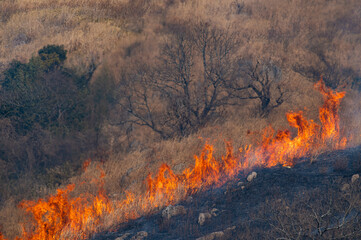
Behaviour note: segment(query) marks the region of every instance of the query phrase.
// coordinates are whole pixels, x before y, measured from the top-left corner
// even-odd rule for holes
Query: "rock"
[[[130,233],[126,233],[121,236],[115,239],[116,240],[125,240],[128,236],[132,235]]]
[[[223,231],[219,231],[211,233],[202,237],[195,239],[198,240],[210,240],[221,239],[223,238],[225,234],[231,234],[232,232],[236,227],[234,226],[228,228]]]
[[[341,187],[341,191],[347,191],[350,187],[350,185],[346,183]]]
[[[147,237],[148,235],[148,233],[144,231],[140,231],[142,232],[139,232],[134,236],[129,240],[141,240]]]
[[[174,172],[178,174],[178,173],[182,173],[184,169],[185,169],[187,165],[183,163],[179,163],[181,164],[178,164],[172,167],[174,168],[172,168],[173,172]]]
[[[200,213],[198,219],[198,223],[202,226],[205,222],[206,220],[212,217],[213,216],[209,213]]]
[[[236,226],[231,226],[233,227],[230,227],[224,230],[225,233],[229,233],[236,229]]]
[[[360,178],[359,174],[354,174],[351,179],[351,183],[353,183],[359,179]]]
[[[224,232],[220,231],[218,232],[214,232],[205,236],[195,239],[197,240],[213,240],[221,238],[224,236]]]
[[[241,186],[245,183],[241,181],[242,182],[238,182],[237,185],[237,186]]]
[[[245,188],[245,186],[242,186],[241,189],[244,190]]]
[[[183,206],[179,205],[175,206],[169,205],[162,211],[162,217],[168,219],[169,219],[174,216],[176,216],[182,214],[182,215],[186,214],[186,210]]]
[[[210,213],[211,215],[215,217],[219,215],[219,210],[217,208],[213,208]]]
[[[255,172],[253,172],[247,176],[247,181],[251,182],[252,181],[257,177],[257,173]]]
[[[187,203],[190,204],[193,202],[193,197],[191,196],[189,196],[186,200]]]

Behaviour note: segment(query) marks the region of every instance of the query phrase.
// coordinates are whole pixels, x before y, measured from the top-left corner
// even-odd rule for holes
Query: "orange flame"
[[[156,175],[149,174],[146,180],[147,186],[147,192],[137,196],[130,192],[126,192],[126,198],[121,201],[110,201],[102,189],[102,181],[98,195],[84,194],[78,197],[70,197],[75,185],[70,185],[63,189],[59,189],[56,194],[46,199],[41,199],[36,202],[30,201],[25,201],[19,205],[32,215],[34,221],[31,228],[25,231],[21,239],[33,240],[42,239],[85,239],[91,234],[100,230],[103,217],[107,215],[113,215],[117,222],[122,222],[137,218],[167,205],[172,204],[183,199],[190,194],[214,186],[219,186],[244,170],[248,171],[254,167],[271,167],[280,164],[284,166],[294,166],[294,159],[312,154],[323,149],[339,149],[346,146],[346,138],[340,139],[338,111],[341,99],[345,96],[344,92],[335,92],[327,88],[321,79],[315,86],[324,97],[324,103],[319,112],[321,125],[305,118],[302,111],[288,113],[286,116],[290,126],[297,129],[297,134],[293,139],[289,130],[276,131],[270,127],[264,130],[261,143],[258,147],[247,146],[239,149],[239,153],[235,156],[231,142],[226,142],[226,155],[219,160],[215,159],[213,155],[214,149],[210,144],[206,144],[200,155],[195,157],[195,163],[193,167],[186,168],[181,174],[175,174],[167,164],[163,164]],[[101,171],[101,180],[105,174]],[[4,238],[0,235],[0,240]]]
[[[339,128],[339,120],[338,111],[341,99],[345,96],[345,92],[333,92],[326,88],[321,77],[321,80],[314,86],[324,95],[325,101],[322,107],[319,111],[320,120],[323,126],[322,137],[323,143],[330,141],[335,141],[339,140],[340,135]],[[339,142],[335,144],[341,144],[340,148],[346,146],[346,138],[344,138]]]
[[[112,209],[108,198],[104,192],[101,184],[98,194],[96,196],[89,194],[84,194],[78,197],[71,197],[70,194],[74,189],[76,185],[72,184],[63,189],[58,189],[56,194],[46,199],[39,199],[37,202],[33,201],[24,201],[19,206],[32,215],[33,219],[33,227],[28,230],[24,230],[22,239],[31,239],[35,240],[46,239],[57,239],[66,238],[67,235],[74,236],[79,236],[76,238],[85,239],[87,233],[96,231],[102,217],[107,213],[111,213]]]

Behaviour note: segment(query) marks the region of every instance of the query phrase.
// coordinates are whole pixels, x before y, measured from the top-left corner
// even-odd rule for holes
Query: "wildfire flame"
[[[345,92],[335,92],[325,86],[322,79],[314,86],[324,97],[324,103],[319,112],[321,125],[305,118],[302,111],[288,113],[286,117],[290,126],[297,129],[297,134],[293,139],[289,130],[276,131],[270,127],[266,128],[263,133],[261,144],[255,147],[249,146],[239,150],[239,154],[233,155],[234,150],[231,143],[226,143],[226,154],[219,161],[213,157],[213,145],[206,144],[200,155],[195,157],[195,163],[193,167],[186,168],[181,174],[175,174],[167,164],[163,164],[156,175],[149,174],[147,178],[147,192],[137,196],[130,192],[126,192],[126,198],[121,201],[108,199],[102,187],[102,180],[100,184],[98,195],[84,194],[78,197],[70,197],[75,185],[70,185],[63,189],[58,189],[56,194],[45,199],[40,199],[36,202],[32,201],[24,201],[19,205],[32,216],[33,221],[30,228],[24,226],[23,236],[17,239],[35,240],[46,239],[83,239],[100,230],[103,218],[108,215],[114,215],[118,223],[137,218],[152,211],[181,200],[191,194],[211,186],[219,186],[244,170],[249,170],[254,167],[271,167],[280,164],[288,167],[294,165],[294,159],[312,154],[322,149],[340,149],[346,146],[346,138],[340,139],[339,119],[338,112],[341,99],[345,96]],[[102,172],[100,180],[105,176]],[[4,239],[0,232],[0,240]],[[90,164],[87,162],[85,168]]]
[[[77,236],[76,239],[83,239],[87,237],[87,233],[94,231],[96,231],[101,219],[104,214],[110,214],[111,212],[110,202],[103,189],[103,183],[104,173],[101,171],[99,183],[99,190],[96,196],[89,194],[84,194],[79,197],[71,197],[70,195],[76,186],[73,184],[68,185],[65,189],[58,189],[56,194],[45,199],[39,199],[37,202],[33,201],[23,201],[19,206],[32,215],[34,221],[31,228],[29,230],[25,230],[25,225],[23,228],[24,233],[21,239],[61,239],[61,237],[66,238],[65,236]]]

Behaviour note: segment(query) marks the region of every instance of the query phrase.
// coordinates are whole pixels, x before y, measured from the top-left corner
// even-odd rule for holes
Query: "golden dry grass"
[[[8,16],[6,20],[0,26],[0,63],[5,66],[14,59],[24,61],[30,58],[32,54],[47,44],[55,44],[64,45],[68,52],[67,66],[78,68],[84,70],[90,63],[100,64],[104,55],[112,50],[117,43],[127,32],[124,28],[124,22],[120,19],[111,19],[106,16],[102,9],[92,7],[88,3],[91,1],[25,1],[14,1],[14,13]],[[7,0],[3,4],[10,4]]]
[[[49,43],[64,44],[69,51],[68,66],[78,66],[89,64],[90,61],[102,62],[103,55],[117,48],[120,39],[125,40],[131,31],[141,31],[145,34],[157,30],[160,21],[168,21],[176,19],[201,19],[222,27],[230,27],[240,33],[244,44],[239,53],[246,57],[269,58],[286,66],[291,66],[295,63],[312,65],[317,64],[314,54],[308,50],[311,34],[323,34],[320,40],[332,46],[327,54],[336,58],[344,66],[351,66],[360,72],[359,58],[361,51],[357,22],[360,21],[360,5],[357,0],[339,1],[328,1],[310,2],[302,0],[287,1],[283,0],[257,1],[216,0],[211,2],[204,0],[172,1],[176,3],[158,0],[149,1],[141,8],[142,1],[110,0],[71,1],[67,0],[20,0],[14,1],[4,0],[1,4],[2,23],[0,27],[0,62],[5,65],[13,59],[28,59],[32,53]],[[340,22],[340,26],[335,26],[330,30],[329,21]],[[327,34],[336,36],[329,40]]]
[[[149,172],[156,172],[161,163],[168,163],[177,173],[194,163],[193,155],[198,154],[206,140],[214,144],[217,157],[224,153],[224,140],[232,141],[236,152],[239,147],[252,143],[253,139],[247,136],[247,130],[259,132],[270,124],[276,129],[287,127],[285,112],[291,111],[305,110],[307,118],[318,119],[318,108],[322,102],[322,97],[316,93],[310,80],[316,80],[295,72],[293,68],[296,64],[306,66],[323,66],[311,47],[324,47],[326,55],[344,67],[352,68],[356,73],[361,74],[361,32],[357,28],[361,20],[361,3],[357,0],[335,1],[277,0],[245,1],[229,0],[204,0],[172,1],[150,0],[145,9],[127,0],[5,0],[0,2],[0,70],[14,59],[25,61],[38,50],[48,44],[63,44],[69,52],[66,65],[84,72],[91,63],[102,65],[116,77],[124,61],[122,56],[126,47],[136,42],[147,42],[146,48],[138,54],[151,59],[156,55],[158,44],[167,37],[161,30],[164,22],[187,20],[197,21],[204,20],[223,28],[238,32],[242,42],[237,54],[250,59],[268,59],[283,67],[283,77],[291,94],[287,102],[271,113],[268,119],[255,118],[253,107],[255,103],[249,102],[243,106],[227,110],[230,117],[213,122],[197,132],[185,138],[160,141],[158,136],[148,129],[136,128],[130,140],[120,128],[104,124],[102,134],[110,146],[110,156],[102,167],[106,171],[105,188],[111,198],[122,198],[125,190],[145,191],[144,180]],[[352,146],[359,144],[361,139],[360,93],[349,89],[341,107],[342,126],[352,135]],[[11,239],[20,231],[17,224],[23,220],[13,201],[9,199],[0,212],[0,223],[3,233]],[[98,177],[97,167],[94,163],[86,173],[70,179],[70,182],[78,183]],[[76,194],[87,191],[94,192],[95,188],[89,185],[82,185],[76,190]],[[129,154],[119,150],[126,148],[131,140],[137,146]],[[54,189],[44,189],[39,193],[33,194],[40,197]],[[96,77],[102,77],[100,72]]]

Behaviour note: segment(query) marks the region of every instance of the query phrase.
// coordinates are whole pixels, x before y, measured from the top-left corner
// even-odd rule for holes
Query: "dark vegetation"
[[[23,189],[18,185],[21,177],[28,181],[39,182],[50,186],[59,185],[63,178],[71,177],[71,172],[79,167],[83,158],[82,154],[96,147],[96,143],[93,139],[99,128],[100,118],[96,118],[91,115],[99,115],[93,107],[95,99],[89,89],[91,74],[79,76],[70,69],[63,68],[63,64],[66,59],[67,52],[63,46],[49,45],[38,51],[38,55],[31,58],[28,63],[22,63],[14,60],[3,74],[1,89],[1,104],[0,108],[1,118],[1,128],[2,136],[0,140],[1,151],[0,158],[4,166],[1,178],[1,191],[0,200],[4,200],[15,191],[24,191],[25,194],[38,190],[36,185],[29,189]],[[57,167],[65,168],[64,171],[56,172]]]

